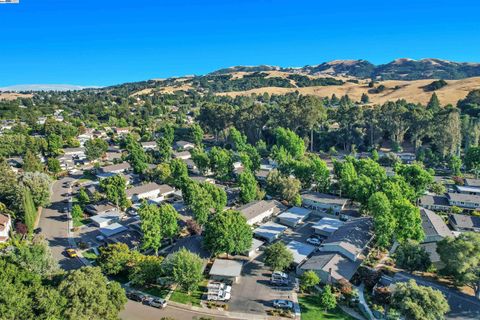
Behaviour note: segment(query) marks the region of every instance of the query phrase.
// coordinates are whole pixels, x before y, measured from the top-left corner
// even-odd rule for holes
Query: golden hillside
[[[433,92],[424,92],[423,87],[433,82],[433,78],[423,80],[403,81],[397,80],[379,81],[376,86],[383,85],[387,88],[379,94],[369,93],[368,80],[358,80],[360,83],[345,82],[345,84],[337,86],[321,86],[290,88],[274,87],[266,87],[243,91],[227,92],[215,93],[218,95],[225,95],[232,96],[269,93],[270,94],[283,94],[291,92],[298,91],[302,94],[316,95],[321,97],[330,96],[334,94],[339,97],[346,94],[355,100],[360,100],[363,93],[368,93],[371,104],[381,104],[387,101],[394,101],[400,99],[404,99],[410,102],[426,104],[430,98]],[[459,99],[463,99],[471,90],[480,89],[480,77],[474,77],[458,80],[447,80],[448,85],[436,91],[437,94],[442,104],[456,104]],[[184,79],[177,79],[176,85],[157,89],[149,89],[138,91],[132,95],[137,96],[143,94],[149,94],[153,92],[170,93],[180,90],[186,90],[191,89],[191,85],[184,83]],[[279,71],[267,71],[269,77],[287,77],[290,73]],[[249,72],[232,72],[233,78],[240,78]],[[345,81],[354,78],[338,77],[334,77]],[[308,76],[311,78],[317,78],[314,76]]]

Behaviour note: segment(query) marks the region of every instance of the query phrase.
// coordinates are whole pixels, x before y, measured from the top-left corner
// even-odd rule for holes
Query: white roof
[[[345,223],[337,219],[332,218],[324,217],[312,227],[312,228],[331,233],[335,231]]]
[[[292,207],[285,212],[278,215],[278,219],[285,220],[293,222],[297,222],[301,221],[312,212],[309,210],[304,208],[296,207]]]
[[[99,228],[100,232],[107,238],[114,235],[125,231],[129,229],[118,223],[114,223],[107,226]]]
[[[116,220],[120,218],[120,214],[117,212],[108,212],[110,213],[101,214],[92,216],[90,219],[98,224],[103,224],[101,223],[107,222],[112,220]]]
[[[252,246],[250,247],[250,251],[253,251],[261,247],[264,243],[263,241],[253,238],[252,241]]]
[[[293,259],[296,264],[300,264],[301,263],[308,258],[308,256],[316,250],[316,248],[310,245],[296,241],[292,241],[287,244],[287,248],[291,251],[293,255]]]
[[[272,241],[274,239],[279,235],[286,231],[288,228],[285,226],[270,221],[260,226],[253,231],[253,233],[259,237]]]
[[[240,276],[243,265],[242,261],[235,260],[217,259],[216,259],[213,264],[212,266],[209,274],[212,275],[216,276],[235,277]]]
[[[467,192],[476,193],[480,193],[480,189],[479,187],[465,186],[459,186],[457,185],[456,187],[459,192]]]

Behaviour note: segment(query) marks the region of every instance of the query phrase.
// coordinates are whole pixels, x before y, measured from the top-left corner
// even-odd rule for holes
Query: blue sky
[[[385,63],[397,58],[406,57],[417,59],[431,57],[462,61],[480,61],[480,5],[479,1],[383,0],[364,1],[246,0],[201,1],[189,0],[21,0],[19,5],[0,4],[0,86],[19,84],[50,83],[89,85],[105,85],[156,78],[205,73],[228,66],[265,64],[287,66],[300,66],[338,59],[367,59],[376,64]]]

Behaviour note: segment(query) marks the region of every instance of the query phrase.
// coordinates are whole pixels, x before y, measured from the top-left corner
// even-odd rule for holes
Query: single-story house
[[[447,197],[442,195],[423,195],[419,200],[419,204],[423,207],[430,210],[439,211],[448,211],[450,207],[450,205],[449,201]]]
[[[340,227],[329,237],[325,240],[319,250],[325,252],[336,252],[341,254],[353,261],[357,260],[364,251],[373,238],[373,221],[371,217],[364,217],[360,218],[356,218],[346,222]]]
[[[462,186],[456,185],[455,188],[458,193],[474,195],[480,195],[480,189],[479,187],[469,186]]]
[[[322,283],[327,283],[337,282],[342,279],[350,281],[363,261],[360,259],[353,261],[338,253],[332,252],[325,252],[319,251],[315,253],[301,265],[297,269],[297,273],[300,274],[309,270],[314,271],[319,277]]]
[[[255,172],[255,177],[260,181],[266,181],[266,179],[269,174],[271,170],[263,169],[259,169],[259,170]]]
[[[255,229],[254,229],[253,233],[256,238],[259,238],[265,240],[270,243],[274,241],[282,234],[288,229],[287,227],[276,223],[271,221],[261,225]]]
[[[249,250],[246,255],[247,256],[250,258],[252,258],[257,255],[260,250],[260,247],[265,244],[264,243],[263,241],[253,238],[252,240],[252,244]]]
[[[453,229],[460,232],[480,232],[480,217],[460,214],[449,214],[449,222]]]
[[[195,144],[187,141],[178,141],[176,142],[175,143],[175,148],[178,149],[188,150],[193,149],[195,148]]]
[[[320,235],[328,237],[329,236],[333,234],[336,230],[342,226],[343,226],[344,222],[338,219],[327,217],[325,217],[320,220],[314,225],[313,224],[312,228],[314,231],[314,233]]]
[[[310,245],[300,242],[294,240],[289,242],[286,246],[288,250],[292,253],[293,257],[293,262],[295,266],[298,266],[311,256],[311,254],[317,250],[317,248],[311,245]]]
[[[243,263],[242,261],[236,260],[219,259],[217,258],[214,262],[209,273],[211,279],[224,282],[237,283],[242,271]]]
[[[97,177],[101,179],[109,177],[117,174],[124,173],[130,170],[131,168],[130,164],[127,162],[122,162],[124,163],[115,164],[103,167],[98,169]]]
[[[173,194],[175,190],[170,186],[165,184],[159,185],[153,182],[142,185],[136,186],[126,190],[126,194],[128,199],[132,200],[133,202],[137,202],[143,199],[151,199],[151,200],[159,198],[159,200],[164,200],[168,195]]]
[[[202,183],[206,183],[215,184],[215,179],[203,176],[191,176],[190,179],[197,182]]]
[[[173,153],[173,158],[186,160],[191,158],[192,157],[190,152],[185,150],[186,151],[180,151]]]
[[[79,148],[65,148],[63,149],[64,155],[72,156],[82,159],[86,157],[85,154],[85,148],[81,147],[77,147]]]
[[[272,200],[259,200],[247,204],[239,208],[238,209],[247,220],[248,225],[254,225],[260,223],[265,220],[280,212],[281,210],[277,204],[277,202]]]
[[[146,142],[141,142],[141,145],[142,147],[145,151],[150,150],[155,150],[157,148],[157,144],[156,141],[150,141]]]
[[[111,211],[113,212],[102,214],[91,216],[90,219],[96,227],[105,227],[113,223],[119,222],[121,217],[119,213],[115,211]]]
[[[480,179],[466,178],[464,180],[464,185],[467,186],[480,188]]]
[[[99,228],[100,233],[106,238],[113,236],[128,230],[128,228],[118,223],[113,223]]]
[[[447,195],[449,202],[450,206],[455,206],[466,209],[475,209],[480,208],[480,195],[475,195],[456,193],[448,193]]]
[[[293,228],[295,227],[309,217],[312,211],[311,210],[299,207],[293,207],[278,215],[277,218],[279,223]]]
[[[0,243],[6,242],[9,238],[12,222],[10,215],[0,214]]]
[[[129,128],[115,128],[114,130],[116,134],[121,135],[125,135],[129,134],[130,130]]]
[[[448,236],[452,237],[453,235],[452,231],[448,227],[442,218],[434,212],[430,210],[424,208],[420,208],[420,212],[422,221],[422,227],[424,231],[425,235],[423,242],[437,242]]]
[[[85,211],[90,214],[92,215],[96,215],[105,214],[117,211],[117,209],[112,203],[104,201],[94,204],[90,204],[85,207]]]
[[[200,170],[199,172],[198,168],[195,163],[192,159],[179,159],[181,160],[186,164],[188,171],[194,174],[200,174]]]
[[[303,206],[310,209],[318,211],[327,211],[331,210],[334,213],[338,215],[343,209],[349,200],[347,199],[332,195],[316,192],[308,192],[301,195],[302,201]]]

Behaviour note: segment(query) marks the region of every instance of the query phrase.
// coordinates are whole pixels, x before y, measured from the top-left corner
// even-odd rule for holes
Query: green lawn
[[[89,223],[89,219],[81,217],[72,217],[73,219],[73,227],[80,227],[84,225]]]
[[[143,288],[139,288],[140,291],[144,292],[153,296],[161,298],[165,298],[169,292],[171,290],[168,288],[157,286],[153,286],[151,287]]]
[[[330,311],[326,312],[319,306],[318,301],[319,300],[318,296],[312,295],[306,295],[304,296],[299,296],[299,301],[301,309],[301,320],[319,320],[323,319],[338,320],[353,320],[353,318],[346,314],[338,308]]]
[[[200,306],[200,302],[203,294],[205,293],[207,289],[206,287],[208,283],[208,281],[203,281],[205,282],[202,282],[199,288],[190,294],[190,295],[178,288],[172,293],[170,300],[176,302],[184,304],[196,306]]]
[[[91,261],[95,261],[98,257],[92,250],[88,250],[88,251],[83,252],[83,257]]]

